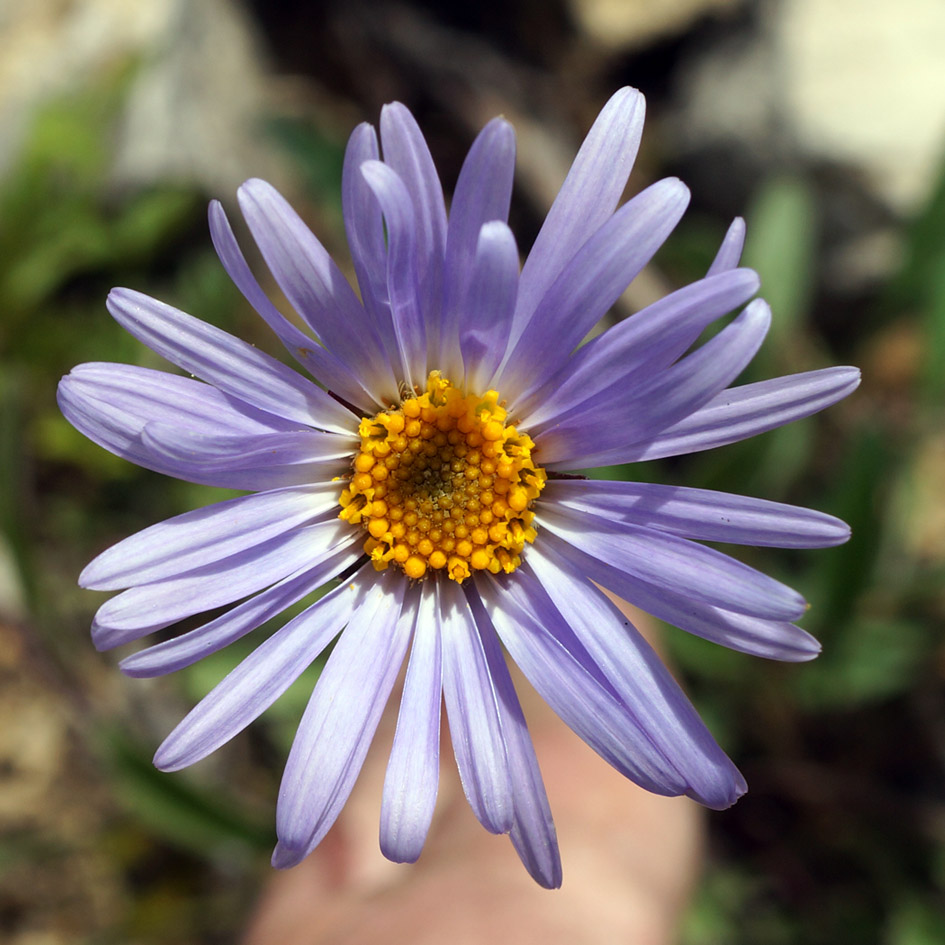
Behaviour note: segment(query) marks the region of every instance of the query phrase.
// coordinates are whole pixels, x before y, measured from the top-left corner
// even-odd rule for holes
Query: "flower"
[[[650,483],[593,481],[564,471],[676,455],[731,443],[814,413],[849,394],[859,382],[855,368],[833,368],[729,388],[766,336],[770,315],[754,272],[738,267],[745,227],[736,219],[707,275],[580,344],[660,246],[686,209],[688,190],[676,179],[661,180],[617,209],[639,144],[644,108],[642,95],[627,87],[613,96],[596,119],[522,268],[507,218],[514,166],[514,132],[496,118],[477,137],[459,175],[449,216],[429,151],[411,112],[398,103],[382,110],[379,136],[365,123],[350,136],[343,174],[344,218],[361,300],[311,231],[271,185],[251,179],[238,191],[241,210],[275,280],[311,335],[280,314],[251,274],[219,202],[209,207],[212,241],[228,275],[297,361],[323,386],[215,327],[132,290],[113,289],[108,311],[134,336],[192,377],[111,363],[82,364],[60,382],[63,414],[90,439],[138,465],[194,482],[250,492],[152,526],[102,552],[80,575],[82,587],[123,591],[99,607],[91,632],[98,649],[119,646],[213,608],[230,607],[195,629],[136,652],[120,664],[130,676],[149,677],[180,669],[242,637],[331,581],[334,587],[266,639],[197,705],[159,747],[154,764],[168,772],[191,764],[221,746],[260,714],[337,638],[290,749],[278,801],[275,867],[296,865],[320,842],[344,805],[409,649],[406,674],[381,807],[380,849],[396,862],[417,860],[431,821],[437,790],[441,701],[445,705],[459,774],[472,810],[488,831],[508,834],[531,876],[547,888],[561,884],[561,868],[551,813],[503,649],[562,719],[619,771],[652,792],[690,796],[714,809],[733,804],[746,785],[655,654],[596,584],[683,629],[735,649],[775,659],[802,660],[816,656],[818,643],[792,623],[807,606],[795,591],[699,541],[819,548],[847,540],[847,526],[825,514],[757,499]],[[709,341],[689,351],[704,328],[744,304],[744,310]]]

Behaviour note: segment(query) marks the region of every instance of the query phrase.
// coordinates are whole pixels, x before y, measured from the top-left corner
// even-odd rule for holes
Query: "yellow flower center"
[[[510,424],[497,392],[490,390],[481,396],[465,393],[435,371],[429,374],[426,390],[403,401],[399,406],[360,421],[361,446],[353,461],[353,473],[339,500],[342,520],[362,525],[368,534],[364,547],[378,571],[395,562],[409,578],[420,579],[432,568],[461,583],[475,571],[512,572],[519,566],[524,545],[536,537],[530,505],[545,486],[546,473],[532,462],[533,441]]]

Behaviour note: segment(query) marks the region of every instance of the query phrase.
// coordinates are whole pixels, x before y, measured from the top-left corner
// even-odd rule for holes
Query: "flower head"
[[[847,539],[846,525],[824,514],[757,499],[642,482],[604,482],[563,475],[568,470],[677,455],[734,442],[813,413],[846,396],[859,382],[855,368],[834,368],[730,388],[766,336],[770,315],[754,272],[738,266],[745,228],[734,222],[708,274],[580,345],[681,219],[689,193],[677,179],[661,180],[618,208],[643,128],[643,96],[624,88],[608,102],[588,134],[522,268],[507,218],[514,163],[514,130],[500,118],[483,128],[462,167],[449,214],[428,149],[410,111],[397,103],[382,110],[379,137],[366,123],[350,136],[343,177],[344,217],[361,299],[315,237],[273,187],[253,179],[239,189],[240,208],[272,274],[308,331],[279,313],[250,272],[220,204],[210,205],[210,233],[225,271],[314,382],[237,338],[138,292],[116,288],[107,307],[122,326],[192,378],[120,364],[82,364],[60,382],[59,399],[65,416],[93,441],[139,465],[180,478],[251,493],[156,524],[104,551],[81,573],[81,585],[120,592],[99,608],[91,632],[100,650],[125,644],[212,608],[229,607],[200,626],[125,657],[123,671],[146,678],[182,668],[242,637],[321,587],[332,588],[267,638],[188,714],[156,752],[158,768],[177,770],[216,750],[267,708],[336,637],[289,753],[277,810],[276,867],[297,864],[321,841],[347,799],[404,660],[408,664],[381,807],[381,849],[395,861],[414,861],[421,853],[437,794],[441,701],[445,705],[462,786],[477,818],[490,832],[508,833],[532,877],[550,888],[562,879],[554,828],[534,753],[506,663],[506,652],[566,723],[625,776],[661,795],[688,795],[715,809],[733,804],[746,785],[652,650],[598,586],[683,629],[738,650],[776,659],[801,660],[816,656],[817,642],[792,623],[806,608],[798,593],[699,541],[794,547],[825,547]],[[691,350],[704,327],[743,305],[741,313],[703,345]]]

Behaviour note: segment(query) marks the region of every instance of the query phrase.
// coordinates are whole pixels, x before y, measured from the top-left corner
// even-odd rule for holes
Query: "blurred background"
[[[945,323],[945,9],[940,0],[510,0],[467,3],[286,0],[0,0],[0,826],[0,940],[15,945],[232,942],[269,872],[274,800],[285,752],[313,679],[309,674],[243,736],[193,771],[167,777],[150,768],[152,751],[171,727],[243,654],[227,652],[166,680],[126,680],[88,641],[87,627],[101,596],[76,588],[78,570],[98,551],[143,526],[225,495],[139,470],[82,439],[56,411],[55,384],[76,362],[104,359],[160,367],[159,359],[117,328],[102,304],[109,287],[125,284],[165,300],[277,353],[262,324],[226,279],[209,243],[205,213],[211,196],[234,210],[235,188],[247,176],[264,176],[280,187],[345,266],[339,192],[346,134],[393,98],[408,104],[421,122],[449,193],[472,135],[493,115],[505,114],[518,131],[519,167],[511,221],[523,250],[529,246],[585,129],[617,86],[633,84],[648,96],[647,127],[631,190],[673,173],[691,185],[693,205],[673,237],[621,303],[620,315],[704,273],[732,216],[748,218],[747,264],[758,269],[776,318],[771,336],[744,380],[847,362],[864,368],[861,391],[821,416],[706,455],[619,471],[618,475],[718,488],[821,508],[851,522],[855,538],[843,548],[804,553],[740,550],[736,554],[798,587],[813,604],[804,626],[823,640],[824,654],[811,665],[770,665],[667,629],[665,646],[698,707],[750,783],[750,793],[728,812],[710,814],[707,867],[683,925],[683,945],[814,945],[837,942],[930,945],[945,941]]]

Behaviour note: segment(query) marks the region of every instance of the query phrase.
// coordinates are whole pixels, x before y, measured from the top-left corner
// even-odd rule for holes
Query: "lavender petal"
[[[276,815],[278,841],[272,864],[281,869],[299,862],[317,845],[334,822],[348,798],[398,674],[409,642],[411,621],[401,617],[406,587],[401,575],[390,571],[378,578],[371,568],[361,581],[343,584],[339,589],[352,600],[347,611],[348,625],[336,644],[319,679],[297,731],[283,775]]]
[[[576,512],[565,507],[543,507],[539,517],[541,525],[584,552],[642,581],[680,593],[704,603],[767,619],[795,619],[806,611],[806,602],[796,591],[734,559],[715,550],[655,529]]]
[[[417,275],[417,232],[415,214],[406,186],[392,169],[382,162],[370,161],[361,165],[361,172],[381,206],[388,235],[387,280],[394,329],[403,378],[410,387],[426,381],[426,327]]]
[[[232,603],[279,581],[303,567],[308,562],[316,564],[339,546],[351,543],[351,531],[335,520],[294,530],[215,563],[197,568],[185,575],[133,587],[108,600],[99,609],[92,624],[92,639],[98,650],[108,649],[138,638],[143,628],[149,633],[158,626],[168,626],[190,616]]]
[[[384,782],[380,824],[380,849],[386,857],[396,862],[415,862],[419,857],[433,817],[439,778],[440,719],[442,696],[442,664],[441,643],[436,620],[436,600],[432,581],[426,581],[422,587],[415,616],[412,645],[395,735]]]
[[[149,527],[117,543],[95,558],[80,574],[79,582],[82,587],[98,590],[112,590],[174,577],[238,553],[312,521],[332,510],[336,504],[337,487],[333,482],[320,485],[289,488],[239,497],[185,513]]]
[[[443,653],[443,691],[454,752],[464,791],[477,819],[491,833],[504,833],[510,830],[514,817],[513,796],[508,757],[502,730],[494,685],[470,608],[459,585],[451,580],[437,583],[437,606]]]
[[[162,743],[154,758],[154,765],[164,771],[179,770],[205,757],[227,742],[270,706],[318,656],[350,619],[353,601],[356,595],[349,584],[343,584],[317,602],[270,637],[239,664],[205,697],[190,712]]]
[[[688,203],[689,191],[679,180],[671,178],[653,184],[618,210],[578,249],[536,307],[534,314],[508,355],[500,376],[501,389],[514,397],[523,396],[542,383],[562,365],[588,332],[605,314],[668,237],[681,217]],[[537,373],[534,365],[542,365]]]
[[[431,341],[433,350],[438,350],[438,337],[447,228],[446,208],[441,184],[430,152],[419,126],[410,111],[398,101],[382,107],[380,122],[380,132],[384,163],[395,172],[399,180],[403,182],[413,208],[413,217],[416,221],[416,269],[418,282],[419,306],[426,328],[425,337]]]
[[[606,223],[616,208],[627,182],[641,140],[645,108],[643,96],[633,88],[622,88],[605,105],[589,131],[547,216],[522,271],[519,296],[510,341],[514,345],[533,315],[538,305],[562,270],[591,235]]]
[[[353,543],[339,551],[335,550],[317,564],[309,561],[304,568],[203,625],[173,638],[143,649],[123,659],[118,665],[126,675],[137,678],[149,678],[177,671],[225,647],[251,632],[330,580],[361,557],[360,545]]]
[[[565,645],[572,633],[537,582],[519,568],[500,592],[493,582],[476,578],[475,585],[489,618],[510,655],[545,701],[587,744],[624,775],[653,793],[675,796],[686,792],[687,786],[683,778],[659,749],[654,746],[636,718],[632,715],[580,645],[570,647]]]
[[[706,806],[721,810],[731,805],[747,789],[744,780],[711,735],[690,703],[657,656],[626,617],[586,579],[576,577],[566,560],[556,556],[546,545],[529,556],[528,567],[542,584],[557,609],[652,741],[672,763],[688,784],[687,794]]]
[[[708,605],[687,596],[685,589],[679,590],[649,584],[614,566],[594,558],[545,530],[537,538],[543,547],[549,546],[577,572],[650,614],[685,631],[738,651],[770,659],[789,661],[803,661],[813,659],[820,651],[820,645],[811,635],[787,621],[769,620],[736,613],[725,608]]]
[[[428,356],[431,364],[438,364],[448,377],[458,376],[462,365],[455,355],[459,344],[459,324],[463,316],[470,310],[466,302],[470,278],[482,227],[491,221],[507,222],[515,164],[515,133],[508,121],[498,118],[488,123],[476,138],[463,164],[454,192],[449,215],[444,267],[444,298],[438,350],[428,346]]]
[[[576,510],[658,529],[684,538],[760,546],[795,548],[819,548],[835,546],[848,540],[851,531],[844,522],[832,516],[812,510],[776,502],[708,490],[648,483],[590,480],[553,480],[548,483],[542,495],[543,500]]]
[[[476,623],[498,698],[501,723],[506,743],[513,789],[514,817],[510,838],[529,874],[544,888],[557,888],[561,885],[562,871],[555,827],[531,738],[497,635],[478,595],[469,588],[468,598]]]
[[[556,374],[534,394],[516,401],[516,411],[524,423],[538,425],[556,419],[597,394],[612,387],[631,372],[638,383],[666,369],[691,346],[693,338],[714,321],[748,301],[758,290],[761,281],[753,270],[739,269],[698,281],[672,293],[617,324],[579,348]]]
[[[378,398],[366,390],[361,379],[354,376],[351,370],[334,355],[290,322],[273,304],[254,277],[240,249],[222,206],[218,201],[212,201],[209,210],[209,220],[211,236],[217,254],[228,275],[249,303],[266,322],[280,340],[288,352],[316,378],[329,389],[337,393],[349,402],[368,409]]]
[[[182,369],[212,384],[225,393],[243,400],[260,409],[296,422],[339,433],[349,432],[352,426],[350,413],[325,392],[281,363],[231,335],[165,304],[129,289],[113,289],[108,297],[107,306],[110,313],[124,328],[157,353]]]
[[[728,229],[717,253],[707,272],[707,277],[734,269],[739,265],[744,247],[746,232],[745,220],[740,217],[736,217]]]
[[[748,384],[722,391],[699,410],[648,440],[581,457],[584,464],[590,466],[642,461],[706,450],[743,440],[813,414],[837,402],[852,393],[860,384],[860,371],[852,367],[832,367]]]
[[[735,379],[756,354],[770,326],[771,311],[763,300],[757,298],[732,323],[690,355],[660,374],[635,384],[632,370],[620,382],[584,402],[580,407],[558,418],[545,429],[532,433],[544,464],[565,463],[571,468],[587,466],[586,457],[625,442],[634,442],[653,435],[698,410]]]
[[[466,305],[471,316],[459,324],[459,340],[467,389],[481,391],[487,390],[504,354],[517,292],[519,259],[514,237],[505,223],[497,222],[483,224],[474,261]]]

